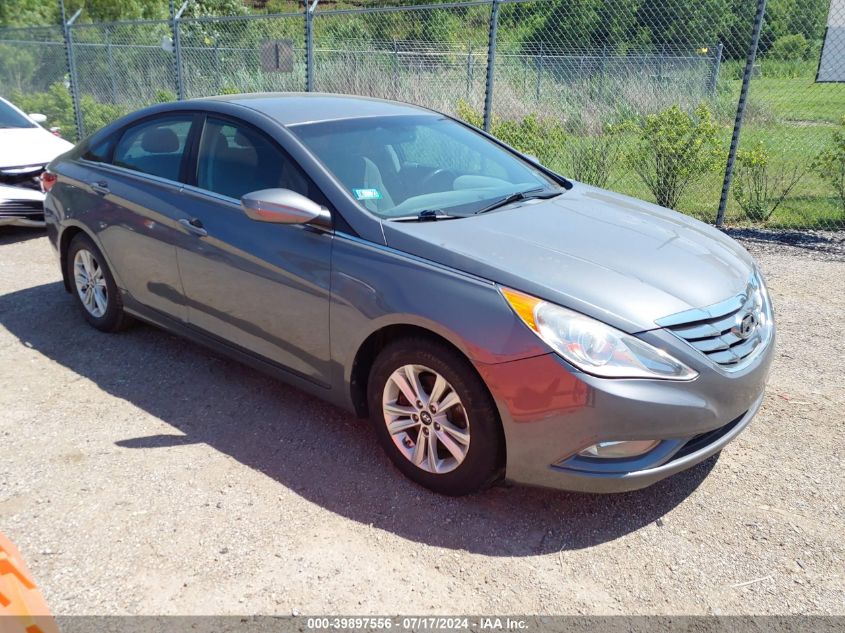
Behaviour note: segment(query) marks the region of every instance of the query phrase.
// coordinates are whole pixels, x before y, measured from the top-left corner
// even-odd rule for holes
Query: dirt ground
[[[104,335],[88,327],[61,286],[58,268],[46,238],[39,231],[6,229],[0,233],[0,352],[0,530],[17,544],[56,614],[555,614],[559,613],[728,614],[845,613],[845,318],[845,260],[810,256],[805,248],[749,245],[761,262],[775,302],[779,331],[777,354],[763,409],[747,431],[715,458],[644,491],[614,496],[591,496],[517,487],[498,487],[469,498],[447,500],[406,482],[382,453],[368,424],[247,368],[152,327],[140,325],[121,335]]]

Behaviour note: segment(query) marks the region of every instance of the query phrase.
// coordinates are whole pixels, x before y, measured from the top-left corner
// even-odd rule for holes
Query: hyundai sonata
[[[107,126],[49,165],[43,177],[48,233],[59,258],[65,285],[91,326],[107,332],[119,331],[134,317],[187,336],[270,373],[371,420],[379,441],[395,465],[413,481],[452,496],[472,492],[499,479],[580,491],[610,492],[637,489],[690,467],[719,451],[748,425],[761,403],[775,336],[771,303],[762,277],[746,250],[717,230],[679,213],[562,177],[483,132],[442,114],[406,104],[365,98],[312,94],[256,94],[203,99],[153,106]]]

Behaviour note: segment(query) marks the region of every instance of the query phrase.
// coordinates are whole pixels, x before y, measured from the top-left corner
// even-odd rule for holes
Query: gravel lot
[[[438,497],[405,481],[384,457],[366,423],[251,370],[147,325],[119,335],[102,335],[86,325],[61,286],[58,268],[46,238],[38,231],[6,229],[0,234],[0,361],[5,377],[0,393],[0,529],[18,545],[56,614],[327,614],[593,613],[722,614],[845,613],[845,379],[845,260],[835,256],[816,257],[806,248],[748,242],[767,274],[779,321],[779,348],[763,409],[752,426],[717,458],[644,491],[615,496],[590,496],[503,486],[463,500]]]

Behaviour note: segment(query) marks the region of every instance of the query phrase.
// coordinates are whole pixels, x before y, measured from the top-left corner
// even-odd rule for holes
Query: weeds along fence
[[[801,3],[731,2],[727,0],[619,0],[603,3],[574,3],[561,0],[480,0],[364,7],[312,1],[287,13],[219,16],[193,15],[190,0],[167,19],[86,24],[84,12],[57,26],[0,29],[0,93],[30,111],[43,112],[67,137],[80,138],[133,109],[158,102],[228,93],[313,90],[398,99],[444,111],[484,128],[567,176],[664,204],[716,224],[819,229],[845,229],[845,85],[845,3],[811,0]]]

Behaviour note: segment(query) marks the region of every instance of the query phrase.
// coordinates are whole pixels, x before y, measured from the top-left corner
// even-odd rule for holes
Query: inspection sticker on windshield
[[[353,193],[358,200],[377,200],[382,198],[380,191],[376,189],[352,189]]]

